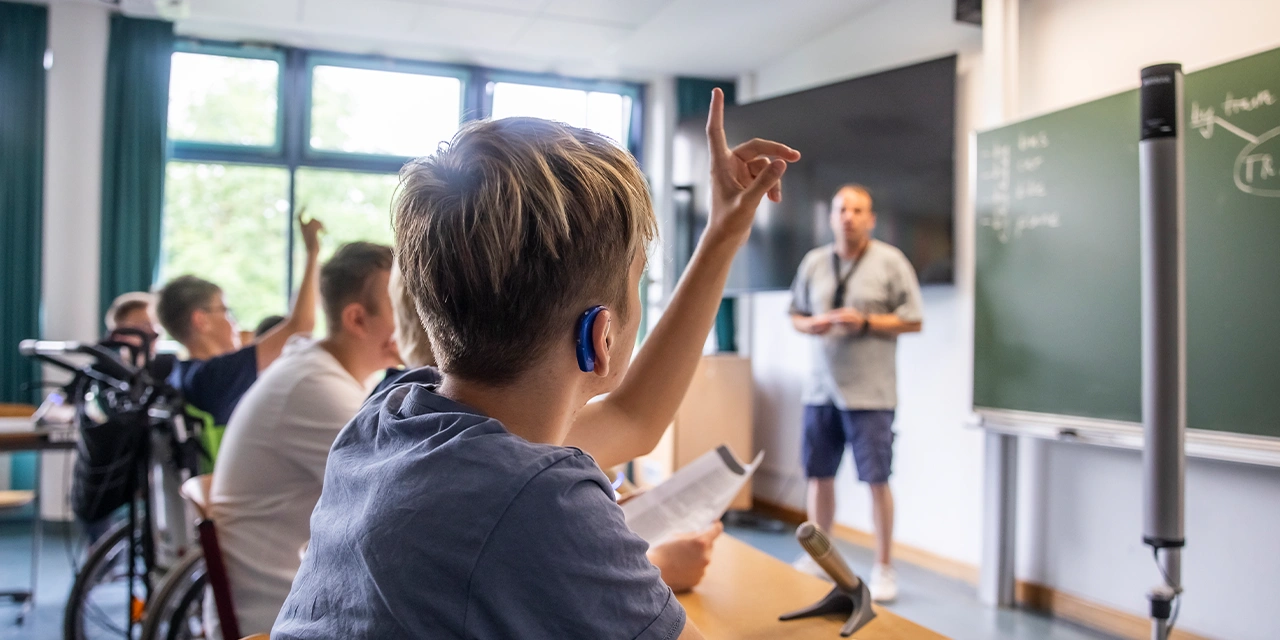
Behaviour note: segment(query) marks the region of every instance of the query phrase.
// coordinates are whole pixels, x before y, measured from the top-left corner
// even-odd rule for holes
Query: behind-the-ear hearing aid
[[[598,314],[607,307],[601,306],[596,306],[585,311],[579,319],[576,333],[577,337],[576,353],[579,367],[584,372],[591,372],[595,370],[596,356],[592,337],[594,322]]]

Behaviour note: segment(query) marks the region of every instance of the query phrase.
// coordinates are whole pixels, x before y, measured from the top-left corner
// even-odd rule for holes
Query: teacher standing
[[[812,368],[804,386],[803,462],[808,480],[807,510],[809,519],[826,532],[832,529],[836,505],[834,478],[847,443],[851,448],[860,481],[870,486],[878,558],[869,585],[874,601],[887,602],[897,597],[897,580],[890,558],[895,505],[888,483],[891,472],[894,416],[897,404],[896,373],[897,335],[922,330],[921,294],[915,272],[904,254],[896,247],[871,237],[876,221],[871,194],[865,187],[850,184],[840,188],[833,198],[830,217],[835,243],[810,250],[801,263],[792,288],[791,320],[797,331],[812,336]],[[806,555],[796,565],[812,572],[816,567]]]

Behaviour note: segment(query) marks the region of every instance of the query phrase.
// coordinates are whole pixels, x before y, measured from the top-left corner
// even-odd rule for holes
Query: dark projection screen
[[[726,109],[725,128],[731,146],[755,137],[777,140],[801,151],[804,157],[783,175],[783,203],[765,202],[760,206],[748,245],[737,256],[727,286],[727,293],[788,289],[804,253],[833,239],[827,218],[836,188],[847,183],[863,184],[872,192],[877,220],[874,236],[900,248],[912,262],[922,283],[953,283],[954,243],[955,55],[822,87]],[[679,122],[674,142],[674,175],[677,230],[675,258],[677,270],[683,272],[697,239],[706,225],[708,200],[708,165],[704,116]]]

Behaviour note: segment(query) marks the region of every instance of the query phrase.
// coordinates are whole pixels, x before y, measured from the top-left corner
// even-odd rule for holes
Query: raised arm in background
[[[258,370],[262,371],[279,357],[288,339],[295,334],[313,332],[315,325],[318,296],[318,275],[319,265],[318,256],[320,247],[319,236],[324,229],[323,224],[317,219],[304,220],[305,207],[298,212],[297,217],[306,253],[306,260],[302,279],[291,309],[285,320],[257,340],[256,351]]]

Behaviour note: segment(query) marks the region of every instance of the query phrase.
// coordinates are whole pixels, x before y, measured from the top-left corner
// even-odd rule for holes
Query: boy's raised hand
[[[319,239],[320,233],[325,230],[322,222],[313,217],[309,220],[305,218],[306,207],[304,206],[297,211],[297,219],[307,254],[311,256],[316,256],[319,252],[320,244]]]
[[[722,233],[741,244],[748,237],[757,207],[766,194],[776,203],[781,199],[781,178],[789,162],[800,160],[800,153],[781,143],[759,139],[754,139],[729,149],[723,126],[724,96],[719,88],[713,90],[707,126],[707,133],[710,156],[712,193],[708,232]]]

